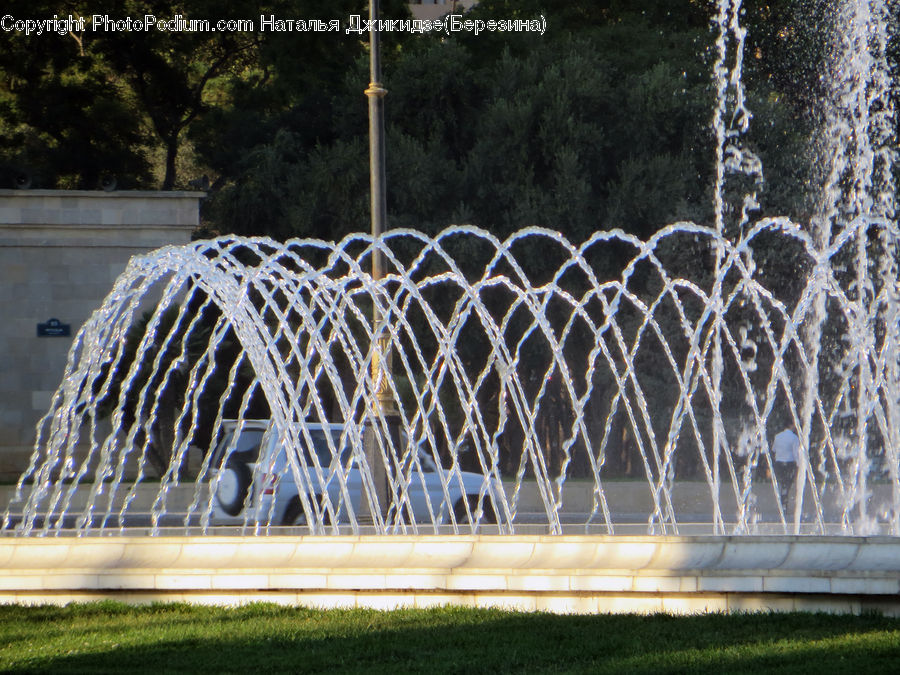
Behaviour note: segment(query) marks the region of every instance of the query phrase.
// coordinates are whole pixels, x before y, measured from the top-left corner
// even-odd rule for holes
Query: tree
[[[0,53],[0,168],[3,187],[12,187],[14,178],[31,179],[33,187],[98,188],[103,175],[126,177],[122,182],[125,187],[143,185],[151,175],[148,154],[150,139],[129,98],[126,84],[90,46],[82,33],[30,36],[15,31],[4,34]],[[59,8],[55,5],[11,0],[3,9],[16,18],[52,16]],[[64,11],[76,11],[69,4]]]
[[[128,80],[140,109],[146,114],[164,149],[164,174],[161,186],[163,190],[172,190],[177,182],[176,161],[183,133],[208,107],[215,81],[227,74],[240,74],[251,62],[258,40],[257,33],[202,30],[163,31],[150,29],[139,31],[107,31],[99,38],[95,37],[93,48],[102,55],[115,71]],[[133,0],[104,7],[111,17],[139,17],[150,15],[163,18],[183,16],[185,21],[215,17],[226,19],[248,17],[257,3],[230,3],[228,14],[223,15],[220,3],[191,0],[184,2],[172,2],[168,0]]]
[[[279,0],[230,3],[227,10],[211,0],[130,0],[126,2],[69,0],[61,10],[58,3],[13,1],[5,8],[18,19],[71,15],[85,18],[88,30],[61,36],[9,34],[9,47],[0,54],[0,126],[7,134],[3,163],[13,166],[26,162],[44,168],[46,186],[95,187],[97,168],[126,177],[129,186],[150,187],[149,163],[159,153],[156,169],[163,190],[187,183],[179,177],[179,154],[187,142],[199,145],[198,156],[211,172],[227,181],[248,149],[273,137],[277,128],[301,129],[309,146],[328,131],[327,89],[318,86],[338,80],[364,47],[358,36],[336,33],[285,33],[261,30],[260,17],[342,19],[364,10],[363,0]],[[156,17],[157,25],[125,30],[106,23],[92,30],[91,17],[139,20],[149,15]],[[251,19],[255,30],[213,30],[219,20]],[[177,19],[182,21],[177,30],[157,30],[158,25]],[[194,31],[188,22],[208,19],[210,25]],[[223,135],[231,137],[233,150],[223,152]],[[46,106],[62,104],[61,114],[50,113]],[[405,4],[390,2],[394,12]]]

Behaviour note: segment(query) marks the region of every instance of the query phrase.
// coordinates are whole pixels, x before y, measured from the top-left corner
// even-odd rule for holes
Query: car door
[[[408,487],[408,493],[413,512],[413,517],[416,522],[431,522],[440,518],[442,511],[447,510],[442,507],[445,500],[442,483],[442,472],[438,470],[430,454],[423,447],[417,447],[416,452],[416,462],[411,466],[410,479]]]
[[[359,519],[360,496],[362,492],[362,476],[352,451],[351,440],[341,425],[331,425],[312,435],[317,456],[322,472],[321,496],[327,492],[331,513],[330,522],[348,523],[350,519],[349,513],[352,509]],[[323,499],[322,507],[327,508]],[[367,502],[362,500],[363,505],[367,506]]]

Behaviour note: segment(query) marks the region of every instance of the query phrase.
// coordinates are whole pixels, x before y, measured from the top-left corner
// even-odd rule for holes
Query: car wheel
[[[486,497],[483,503],[483,511],[482,522],[486,524],[497,524],[498,520],[496,511],[492,500]]]
[[[248,466],[242,462],[229,459],[218,480],[216,490],[216,497],[223,511],[230,516],[237,516],[243,509],[252,479],[252,475]]]
[[[290,501],[285,509],[281,522],[282,526],[303,526],[307,524],[307,518],[301,502],[299,496],[295,496]],[[327,511],[322,514],[323,525],[330,526],[333,520]],[[317,503],[321,503],[321,498],[318,494],[312,497]]]
[[[290,501],[285,509],[281,522],[281,526],[301,526],[306,525],[307,519],[301,503],[299,497],[293,497]]]
[[[454,506],[454,516],[458,524],[465,524],[470,522],[470,517],[465,506],[468,502],[468,510],[474,518],[478,508],[478,495],[468,495],[465,497],[461,497]],[[486,524],[494,524],[497,522],[496,513],[489,498],[486,497],[482,503],[482,515],[480,522]]]

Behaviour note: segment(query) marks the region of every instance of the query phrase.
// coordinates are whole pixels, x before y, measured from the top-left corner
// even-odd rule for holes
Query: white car
[[[302,447],[289,460],[286,443],[268,420],[230,420],[223,423],[224,433],[211,458],[211,483],[213,494],[212,524],[304,525],[312,520],[325,525],[349,522],[351,509],[359,520],[370,513],[368,490],[364,489],[362,473],[352,451],[353,441],[361,449],[361,439],[350,439],[341,425],[309,424],[297,431]],[[402,480],[396,482],[401,522],[426,522],[435,524],[496,523],[498,511],[494,505],[494,498],[503,494],[500,482],[472,472],[450,472],[436,466],[431,455],[421,447],[417,447],[400,462]],[[397,522],[397,507],[395,503],[387,514],[388,522]]]

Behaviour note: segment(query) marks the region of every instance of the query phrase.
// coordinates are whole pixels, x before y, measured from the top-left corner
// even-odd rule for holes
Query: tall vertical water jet
[[[716,170],[714,198],[715,227],[718,237],[715,253],[713,297],[722,298],[728,269],[723,242],[727,237],[737,242],[757,205],[755,189],[740,195],[737,205],[725,193],[729,176],[737,175],[751,178],[754,188],[760,187],[763,181],[762,164],[758,157],[742,143],[742,137],[748,130],[752,116],[748,106],[743,80],[743,65],[747,32],[741,25],[742,0],[718,0],[715,21],[718,33],[716,41],[716,59],[713,71],[716,93],[716,102],[712,125],[716,141]],[[711,386],[710,396],[713,400],[712,471],[708,478],[712,494],[718,496],[720,483],[720,458],[724,459],[738,502],[745,502],[748,488],[738,491],[738,478],[731,458],[732,453],[721,415],[714,413],[722,407],[723,348],[722,339],[724,307],[716,302],[712,319]],[[725,527],[720,514],[715,517],[716,533],[722,533]],[[719,499],[713,498],[714,508],[719,511]]]
[[[891,17],[889,3],[878,0],[837,0],[833,7],[829,46],[823,72],[825,95],[816,158],[824,169],[824,182],[810,226],[816,247],[824,256],[839,235],[851,227],[856,228],[851,259],[843,256],[838,264],[852,266],[846,293],[856,301],[847,334],[852,347],[840,363],[823,363],[824,370],[836,370],[844,397],[853,398],[852,428],[841,430],[849,434],[853,469],[849,485],[840,485],[853,496],[844,501],[850,509],[859,509],[863,523],[867,518],[868,479],[871,468],[870,445],[880,443],[889,457],[885,458],[888,470],[895,472],[898,416],[895,400],[879,392],[878,380],[882,377],[888,391],[897,391],[898,320],[897,285],[897,241],[894,202],[895,189],[893,173],[895,156],[894,109],[888,50]],[[826,318],[825,296],[820,292],[815,295],[805,332],[810,358],[802,424],[809,435],[815,396],[820,384],[818,377],[822,326]],[[850,514],[845,511],[843,521],[849,528]],[[819,264],[835,264],[825,258]]]

